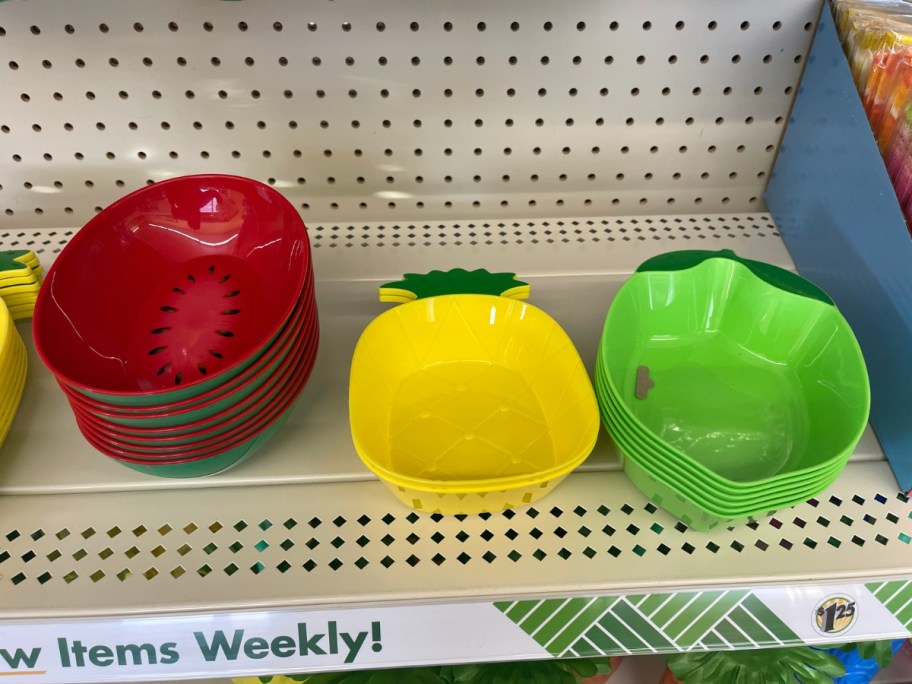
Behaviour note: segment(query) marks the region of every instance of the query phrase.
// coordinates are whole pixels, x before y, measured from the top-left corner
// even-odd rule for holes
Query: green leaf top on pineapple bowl
[[[402,280],[392,282],[382,285],[379,289],[380,301],[400,303],[431,297],[450,294],[483,294],[501,296],[516,299],[527,299],[531,287],[526,283],[517,279],[515,274],[502,272],[492,273],[484,269],[468,270],[456,268],[448,271],[434,270],[424,274],[410,273],[405,274]]]
[[[838,659],[831,655],[809,647],[795,647],[740,651],[727,651],[673,654],[665,657],[673,676],[686,684],[832,684],[833,678],[845,675],[845,667]]]
[[[31,253],[27,250],[7,250],[5,251],[0,251],[0,273],[23,270],[27,272],[31,272],[31,267],[22,259]]]

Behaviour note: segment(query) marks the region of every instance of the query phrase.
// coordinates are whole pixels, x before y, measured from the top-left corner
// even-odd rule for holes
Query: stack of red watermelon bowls
[[[317,353],[319,333],[309,241],[304,224],[292,205],[273,189],[250,179],[221,175],[200,175],[175,178],[136,190],[99,213],[68,242],[49,271],[36,303],[33,325],[36,350],[67,396],[81,433],[98,451],[135,470],[163,477],[198,477],[220,472],[251,456],[279,430],[309,377]]]

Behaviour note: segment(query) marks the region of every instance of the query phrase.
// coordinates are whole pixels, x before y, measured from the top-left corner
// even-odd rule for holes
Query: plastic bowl
[[[351,370],[349,404],[353,441],[362,460],[407,505],[430,512],[475,513],[525,505],[541,497],[588,456],[598,435],[599,417],[593,389],[574,345],[554,319],[530,304],[503,297],[457,293],[417,300],[381,314],[366,327],[355,349]]]
[[[603,421],[609,434],[624,455],[658,484],[668,483],[686,499],[712,512],[736,517],[800,503],[818,494],[832,484],[842,471],[842,466],[822,473],[814,478],[776,488],[738,495],[718,491],[702,483],[693,482],[679,469],[657,457],[652,449],[642,443],[629,429],[612,409],[611,400],[600,399]]]
[[[831,301],[819,289],[794,274],[763,264],[739,259],[731,252],[689,252],[670,255],[678,270],[662,270],[662,259],[649,261],[619,290],[606,319],[598,355],[611,393],[627,409],[637,427],[654,435],[667,452],[724,486],[732,482],[756,485],[774,485],[829,468],[848,459],[866,426],[870,402],[868,380],[863,358],[851,329]],[[641,368],[645,368],[654,386],[637,399]]]
[[[293,339],[299,332],[315,306],[312,294],[303,296],[293,316],[274,343],[245,371],[226,383],[209,391],[178,402],[153,406],[131,407],[113,405],[98,401],[72,389],[58,381],[65,393],[90,411],[120,425],[137,427],[150,426],[168,426],[170,416],[184,416],[188,419],[202,419],[231,405],[237,397],[249,395],[277,366],[293,345]]]
[[[149,475],[168,478],[181,479],[211,476],[225,471],[242,463],[251,457],[279,432],[287,420],[291,410],[290,407],[269,427],[240,445],[211,457],[181,462],[150,464],[146,462],[115,457],[111,459],[133,470]]]
[[[153,439],[143,443],[128,444],[106,437],[101,430],[78,411],[75,412],[78,427],[84,436],[97,448],[110,456],[151,461],[172,461],[211,457],[249,439],[267,427],[293,403],[303,389],[312,371],[316,356],[316,343],[313,349],[302,361],[288,382],[269,402],[264,404],[256,418],[229,431],[183,445],[159,446]]]
[[[314,307],[308,312],[306,321],[299,319],[295,327],[288,330],[279,347],[269,354],[268,364],[234,389],[216,393],[214,398],[201,404],[171,411],[166,409],[157,414],[138,417],[86,405],[81,394],[63,386],[71,405],[80,409],[100,425],[115,432],[151,437],[162,437],[186,434],[244,418],[241,414],[267,394],[294,366],[299,355],[315,337],[316,312]]]
[[[313,366],[317,352],[316,338],[300,344],[294,355],[289,357],[281,372],[276,374],[262,394],[235,415],[214,422],[210,420],[200,422],[176,434],[168,429],[126,432],[118,430],[85,412],[77,406],[72,407],[84,425],[90,425],[97,435],[113,446],[141,450],[151,456],[155,454],[171,454],[191,449],[212,448],[217,445],[227,443],[261,423],[273,408],[284,401],[293,393],[299,392]]]
[[[174,178],[135,191],[106,208],[75,234],[54,263],[38,296],[33,326],[36,348],[45,365],[64,383],[101,401],[124,405],[147,406],[179,401],[223,384],[250,366],[278,335],[292,313],[310,270],[310,251],[305,228],[295,208],[274,189],[252,180],[233,176],[203,175]]]
[[[656,470],[681,487],[686,487],[695,497],[721,505],[735,505],[749,501],[754,502],[794,491],[822,481],[831,481],[845,468],[845,461],[838,461],[830,466],[771,484],[758,484],[735,482],[724,485],[704,477],[702,471],[693,467],[689,461],[679,459],[674,452],[668,450],[649,433],[642,430],[633,422],[625,408],[606,387],[602,369],[596,368],[596,392],[604,424],[607,415],[613,424],[608,430],[617,443],[622,439],[627,446],[634,449],[639,461],[655,464]]]

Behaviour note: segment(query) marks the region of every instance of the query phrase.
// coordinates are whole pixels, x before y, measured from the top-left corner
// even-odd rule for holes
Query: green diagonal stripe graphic
[[[712,591],[646,595],[627,597],[587,597],[495,603],[496,607],[550,653],[556,657],[575,655],[611,655],[657,651],[685,650],[698,646],[704,647],[722,646],[727,643],[739,648],[802,643],[797,635],[759,599],[745,590]],[[912,620],[912,584],[899,583],[891,587],[876,585],[871,589],[880,593],[896,611]]]
[[[711,631],[705,635],[701,643],[702,647],[707,650],[717,650],[728,649],[728,646],[715,632]]]
[[[698,602],[699,594],[687,592],[673,595],[651,618],[656,624],[662,627],[666,627],[668,622],[686,606],[689,608],[688,604],[694,604]]]
[[[674,646],[657,628],[634,608],[625,601],[621,600],[612,608],[611,612],[644,639],[648,645],[661,650],[669,649]]]
[[[554,613],[541,627],[534,635],[535,640],[540,644],[544,645],[551,641],[562,629],[584,609],[591,599],[583,598],[570,600],[561,608]]]
[[[649,616],[662,606],[662,604],[669,599],[669,595],[665,594],[656,594],[650,596],[636,608],[645,616]]]
[[[613,598],[598,598],[591,604],[572,621],[566,627],[553,641],[544,644],[550,653],[557,656],[564,655],[565,651],[612,605],[619,599]]]
[[[891,614],[893,614],[902,625],[908,629],[912,629],[912,581],[897,580],[883,583],[870,583],[866,586]]]
[[[624,652],[620,645],[600,628],[596,625],[586,633],[587,641],[581,639],[574,645],[573,649],[581,655],[590,657],[605,654],[619,654]],[[600,650],[593,650],[593,646]]]
[[[910,601],[904,608],[900,608],[895,614],[895,617],[906,627],[912,626],[912,597],[910,597]]]
[[[753,644],[745,639],[744,635],[737,629],[730,619],[723,619],[717,623],[713,631],[717,635],[730,645],[725,648],[751,647]]]
[[[865,585],[885,606],[893,603],[894,599],[900,599],[904,604],[905,600],[903,598],[904,590],[910,586],[910,582],[906,580],[897,580],[880,583],[874,583]]]
[[[737,605],[747,592],[743,591],[731,591],[723,594],[702,613],[695,615],[690,625],[675,638],[679,646],[689,647],[699,641],[719,620],[725,616]],[[685,615],[694,613],[685,610]]]
[[[518,601],[513,607],[508,610],[507,615],[514,622],[518,623],[531,611],[539,605],[540,601]]]
[[[742,603],[742,609],[751,615],[762,628],[784,644],[797,644],[802,643],[802,639],[759,599],[753,595],[748,595]],[[743,627],[739,620],[739,626],[749,633],[747,623]]]
[[[615,616],[612,609],[609,613],[603,616],[599,621],[599,625],[619,643],[630,652],[649,651],[649,644],[631,628]]]
[[[728,621],[742,633],[742,635],[739,640],[749,646],[770,645],[779,645],[780,641],[755,620],[749,613],[739,606],[734,609],[727,617]]]
[[[520,624],[524,631],[529,634],[532,634],[558,610],[563,606],[565,600],[559,599],[551,599],[540,602],[542,603],[527,615]]]
[[[663,625],[661,620],[656,619],[656,623],[664,629],[669,636],[677,641],[685,631],[697,630],[704,634],[720,616],[717,616],[701,630],[703,626],[707,621],[703,615],[720,601],[724,601],[721,606],[728,609],[732,603],[725,601],[726,591],[708,591],[698,596],[698,598]],[[662,609],[659,613],[664,613],[666,609]]]

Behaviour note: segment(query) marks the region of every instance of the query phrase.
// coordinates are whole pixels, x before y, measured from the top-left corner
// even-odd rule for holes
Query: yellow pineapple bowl
[[[366,328],[356,346],[351,369],[349,399],[351,428],[355,447],[363,462],[408,506],[430,513],[467,514],[497,511],[530,504],[548,493],[592,452],[600,426],[594,390],[576,348],[559,324],[541,309],[519,300],[528,298],[529,286],[508,273],[456,270],[406,275],[403,280],[380,287],[380,300],[402,304],[379,315]]]

